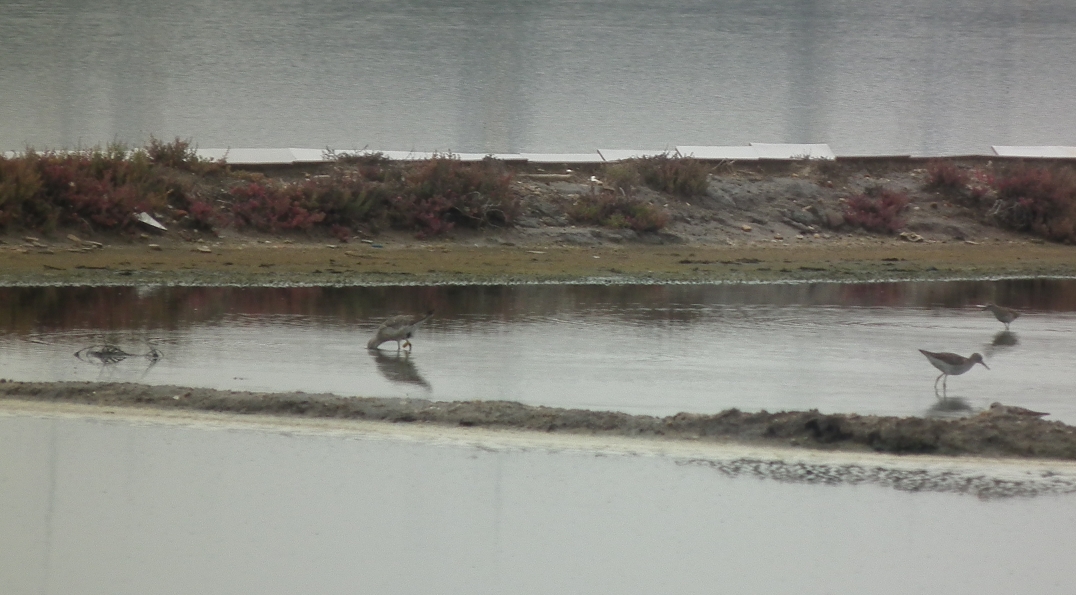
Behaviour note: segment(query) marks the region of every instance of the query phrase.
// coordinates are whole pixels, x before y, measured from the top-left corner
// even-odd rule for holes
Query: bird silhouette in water
[[[434,311],[430,310],[424,315],[398,315],[385,320],[379,327],[374,337],[369,340],[367,348],[371,350],[376,349],[384,342],[393,341],[397,342],[397,352],[402,348],[410,350],[412,346],[409,340],[414,334],[418,326],[434,315]]]
[[[957,354],[944,352],[931,352],[920,349],[919,351],[924,355],[933,366],[942,372],[935,381],[934,388],[937,393],[937,381],[946,378],[943,382],[943,391],[946,389],[947,375],[960,375],[965,373],[978,363],[989,369],[983,360],[981,354],[977,353],[973,353],[970,357],[961,356]]]
[[[991,311],[999,322],[1002,322],[1005,326],[1006,330],[1009,330],[1009,324],[1021,315],[1019,313],[1009,308],[1002,307],[992,303],[988,303],[981,309]]]

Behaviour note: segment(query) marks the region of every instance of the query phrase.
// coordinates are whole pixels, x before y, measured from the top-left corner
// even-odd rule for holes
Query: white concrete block
[[[292,163],[294,158],[290,149],[284,148],[229,148],[227,149],[197,149],[198,156],[215,160],[224,159],[228,164],[245,165],[259,165],[288,164]]]
[[[550,163],[554,164],[565,163],[593,164],[600,163],[604,161],[599,153],[595,151],[591,153],[522,153],[521,157],[532,163]]]
[[[325,161],[326,154],[326,150],[322,149],[290,148],[293,163],[308,163]]]
[[[1041,158],[1076,158],[1076,146],[993,146],[994,153],[999,156],[1010,157]]]
[[[750,143],[750,146],[756,150],[759,159],[780,159],[785,160],[809,158],[813,159],[834,160],[835,156],[828,144],[795,144],[773,143]]]
[[[650,157],[667,154],[671,155],[673,151],[667,150],[642,150],[602,149],[598,149],[598,152],[604,161],[609,162],[619,161],[636,158]]]
[[[743,161],[758,160],[758,153],[752,146],[677,146],[676,149],[678,154],[682,157],[691,157],[703,160],[732,160]]]

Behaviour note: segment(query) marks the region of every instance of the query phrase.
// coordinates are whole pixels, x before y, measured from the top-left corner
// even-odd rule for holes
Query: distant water
[[[151,136],[192,138],[200,147],[312,147],[514,152],[561,152],[757,142],[828,142],[838,154],[938,154],[990,152],[990,144],[1076,144],[1076,60],[1076,4],[1068,0],[914,0],[908,1],[777,0],[769,2],[678,0],[645,3],[638,0],[323,0],[315,3],[290,0],[194,2],[189,0],[7,1],[0,8],[0,150],[89,146],[116,140],[139,145]]]

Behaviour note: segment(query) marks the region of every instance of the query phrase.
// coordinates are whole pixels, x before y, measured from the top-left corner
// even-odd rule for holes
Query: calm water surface
[[[614,410],[665,416],[683,411],[710,413],[733,407],[749,410],[807,410],[896,415],[944,415],[984,408],[994,401],[1050,412],[1053,418],[1076,424],[1076,402],[1071,395],[1071,363],[1076,355],[1076,281],[1027,281],[765,285],[411,287],[347,288],[0,288],[0,377],[22,380],[108,380],[260,391],[302,391],[364,396],[405,396],[444,400],[499,399],[538,405]],[[397,353],[392,342],[376,353],[364,346],[382,318],[401,312],[419,312],[430,308],[438,312],[413,340],[413,353]],[[949,379],[948,400],[939,400],[933,388],[938,373],[917,349],[983,354],[988,365]],[[78,349],[101,343],[114,343],[135,356],[110,364],[75,358]],[[1024,312],[1009,332],[989,314],[974,306],[989,301],[1007,304]],[[152,349],[164,354],[156,363],[137,356]]]
[[[829,142],[838,154],[897,154],[990,153],[990,144],[1072,145],[1076,132],[1076,61],[1076,4],[1068,0],[914,1],[777,0],[769,2],[670,0],[655,3],[636,0],[376,0],[268,1],[106,0],[99,2],[8,0],[0,9],[0,150],[86,146],[118,140],[139,145],[151,136],[192,138],[203,147],[291,147],[482,152],[567,152],[611,148],[663,149],[679,145],[738,145],[750,142]]]
[[[352,593],[558,593],[756,593],[795,594],[848,593],[1069,593],[1076,582],[1076,510],[1072,495],[986,500],[958,494],[902,492],[877,486],[806,485],[723,475],[706,466],[683,464],[663,456],[630,456],[571,450],[493,448],[398,439],[0,414],[0,591],[10,595],[80,593],[85,595]]]

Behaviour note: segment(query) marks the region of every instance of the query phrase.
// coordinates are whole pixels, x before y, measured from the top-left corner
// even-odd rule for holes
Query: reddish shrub
[[[437,235],[448,231],[456,225],[478,228],[487,225],[509,224],[519,215],[519,201],[511,192],[512,174],[505,169],[501,163],[491,159],[466,164],[448,155],[413,164],[407,170],[402,186],[390,201],[392,221],[398,226],[415,229],[423,236]]]
[[[48,153],[36,157],[36,164],[41,177],[42,193],[36,201],[41,209],[54,208],[55,215],[50,221],[36,221],[29,219],[23,223],[36,227],[49,227],[57,222],[101,229],[125,229],[134,224],[134,214],[139,211],[150,212],[164,205],[164,194],[157,190],[151,167],[143,160],[128,159],[124,150],[113,145],[106,151],[98,151],[60,154]]]
[[[1019,231],[1029,231],[1055,241],[1076,242],[1076,174],[1070,169],[1022,168],[1012,173],[999,177],[996,182],[997,200],[990,213],[1001,225]]]
[[[936,190],[955,193],[963,191],[969,180],[969,175],[949,160],[932,160],[927,165],[927,179],[926,188],[930,190]]]
[[[197,200],[189,202],[189,209],[185,214],[189,215],[194,227],[205,230],[212,230],[221,219],[220,214],[209,204],[203,201]],[[183,211],[177,211],[177,213],[183,213]]]
[[[878,232],[893,233],[904,226],[904,221],[898,218],[899,213],[910,203],[909,197],[904,193],[882,188],[870,188],[863,194],[856,195],[848,199],[845,207],[844,218],[849,224],[861,227],[869,231]]]
[[[986,201],[990,200],[991,194],[995,191],[997,184],[994,174],[989,171],[980,169],[976,169],[971,172],[969,180],[966,185],[969,197],[973,206],[980,206]]]
[[[296,230],[307,230],[324,219],[325,213],[312,213],[301,205],[302,191],[290,185],[265,185],[259,182],[252,182],[231,189],[230,194],[237,200],[230,206],[238,227],[248,226],[260,231],[269,232]]]

